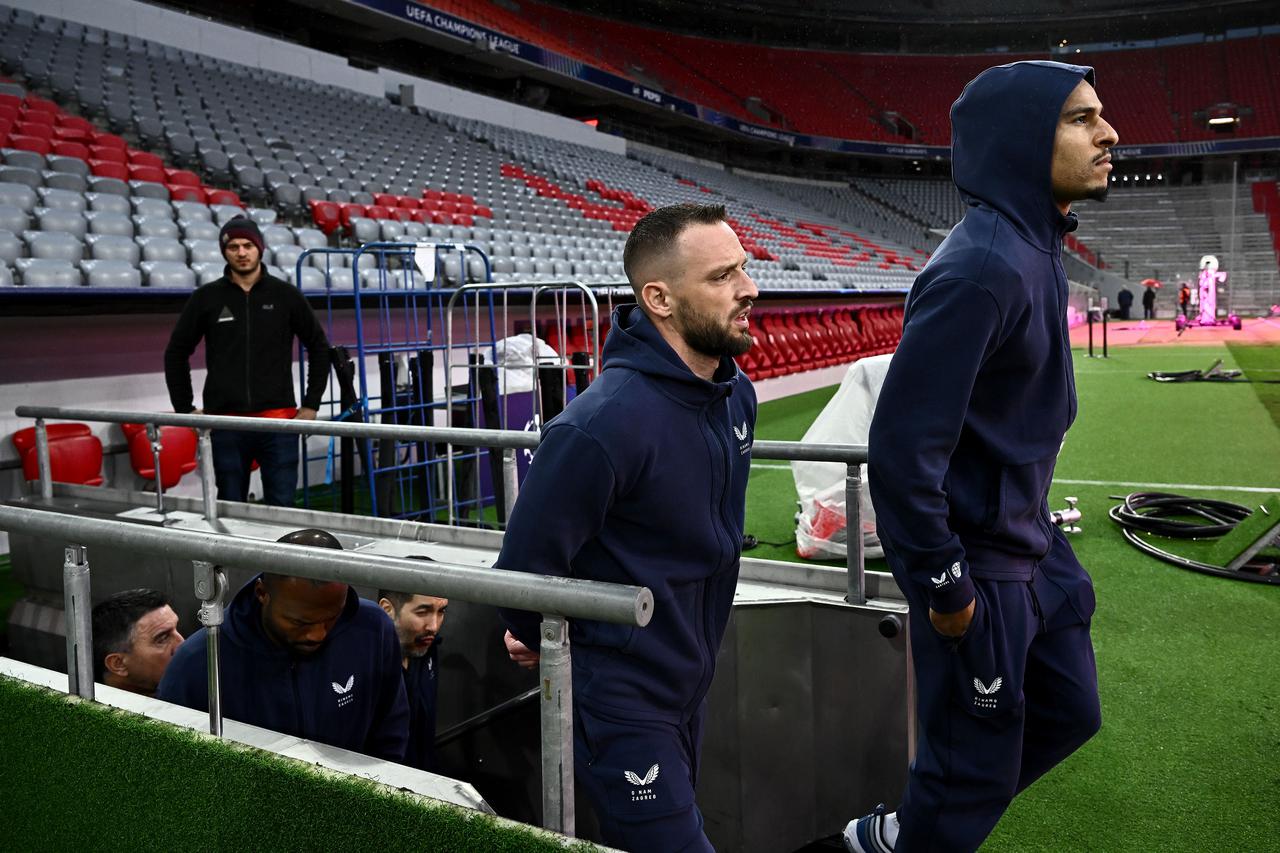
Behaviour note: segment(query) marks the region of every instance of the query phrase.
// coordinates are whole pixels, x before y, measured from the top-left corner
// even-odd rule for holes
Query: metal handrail
[[[41,493],[47,500],[52,494],[44,418],[88,421],[185,426],[201,429],[200,456],[206,514],[211,520],[217,512],[213,498],[212,465],[206,431],[218,429],[390,439],[504,448],[502,463],[508,519],[516,497],[516,459],[513,450],[537,448],[541,436],[526,431],[260,418],[213,415],[126,412],[46,406],[17,406],[16,416],[35,419]],[[799,442],[756,440],[751,448],[752,459],[840,463],[846,465],[847,601],[859,605],[866,604],[865,562],[861,520],[862,466],[869,459],[866,445],[834,445]]]
[[[538,434],[521,431],[357,423],[166,413],[146,413],[38,406],[18,406],[16,416],[35,419],[41,502],[50,502],[53,493],[46,418],[102,422],[197,427],[205,516],[211,523],[216,516],[210,431],[216,429],[446,442],[452,444],[501,448],[507,518],[516,500],[516,449],[534,449],[541,442]],[[574,832],[572,733],[572,693],[567,616],[579,616],[576,609],[544,611],[540,628],[541,734],[544,826],[570,835]],[[752,458],[846,464],[847,602],[858,605],[867,604],[860,500],[862,489],[861,465],[868,460],[865,445],[823,445],[798,442],[756,441],[752,448]],[[216,557],[194,560],[197,595],[202,599],[201,620],[210,630],[209,662],[211,731],[218,735],[222,730],[216,690],[218,626],[221,622],[225,579],[212,563]],[[84,553],[68,550],[64,572],[69,618],[89,605],[87,564],[77,562]],[[351,553],[340,563],[350,572],[390,570],[401,560]],[[265,546],[260,540],[240,540],[241,546],[223,545],[232,557],[225,562],[254,567]],[[77,655],[84,655],[84,645],[73,646],[72,635],[86,639],[87,624],[68,625],[69,684],[76,690]],[[550,591],[530,584],[506,606],[538,611],[538,603],[561,605],[559,598],[539,599],[531,590]],[[437,594],[455,595],[453,583],[441,578],[429,585]],[[431,575],[419,560],[409,569],[418,580]],[[483,601],[470,586],[456,594],[459,598]],[[568,583],[564,578],[540,578],[556,587]],[[154,532],[168,539],[180,532],[168,528]],[[357,576],[333,574],[334,579],[350,580]],[[87,519],[65,516],[74,525]],[[343,552],[324,551],[330,560]],[[92,696],[92,676],[84,679]],[[273,572],[287,567],[273,562]],[[507,598],[489,600],[501,606]],[[644,604],[633,598],[633,608]],[[525,582],[537,576],[521,575]],[[646,603],[651,614],[652,595]]]

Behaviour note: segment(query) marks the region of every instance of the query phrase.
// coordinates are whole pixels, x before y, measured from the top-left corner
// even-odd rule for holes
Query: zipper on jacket
[[[245,352],[244,356],[245,362],[245,389],[247,409],[253,412],[250,360],[251,296],[251,291],[245,291]]]

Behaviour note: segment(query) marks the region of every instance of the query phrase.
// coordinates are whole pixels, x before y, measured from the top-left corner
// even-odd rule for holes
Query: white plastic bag
[[[544,341],[529,334],[522,334],[501,339],[495,343],[499,381],[499,394],[529,392],[533,390],[532,356],[535,340],[537,347],[538,364],[560,363],[559,354]]]
[[[846,466],[841,463],[817,462],[792,462],[792,470],[800,506],[796,519],[797,554],[803,558],[831,559],[847,557],[847,535],[845,519],[845,494]],[[860,359],[850,366],[836,394],[818,416],[802,438],[805,443],[848,444],[866,445],[871,421],[891,356],[887,354]],[[874,513],[870,498],[866,465],[862,465],[861,502],[863,540],[866,556],[877,557],[884,555],[876,533]]]

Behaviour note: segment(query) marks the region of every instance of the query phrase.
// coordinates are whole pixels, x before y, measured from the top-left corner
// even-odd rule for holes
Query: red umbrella
[[[1162,283],[1158,280],[1151,278],[1145,278],[1141,283],[1143,286],[1155,288],[1162,288]]]

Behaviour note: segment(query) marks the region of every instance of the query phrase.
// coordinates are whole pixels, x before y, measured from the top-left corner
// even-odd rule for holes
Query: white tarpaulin
[[[797,552],[801,557],[825,559],[846,557],[845,486],[847,472],[845,464],[824,462],[792,462],[792,470],[800,504],[796,533]],[[891,356],[887,354],[859,359],[849,367],[837,392],[803,436],[804,443],[852,444],[867,445],[870,424]],[[862,467],[862,534],[867,556],[877,557],[883,554],[875,530],[875,520],[868,484],[866,464]]]

